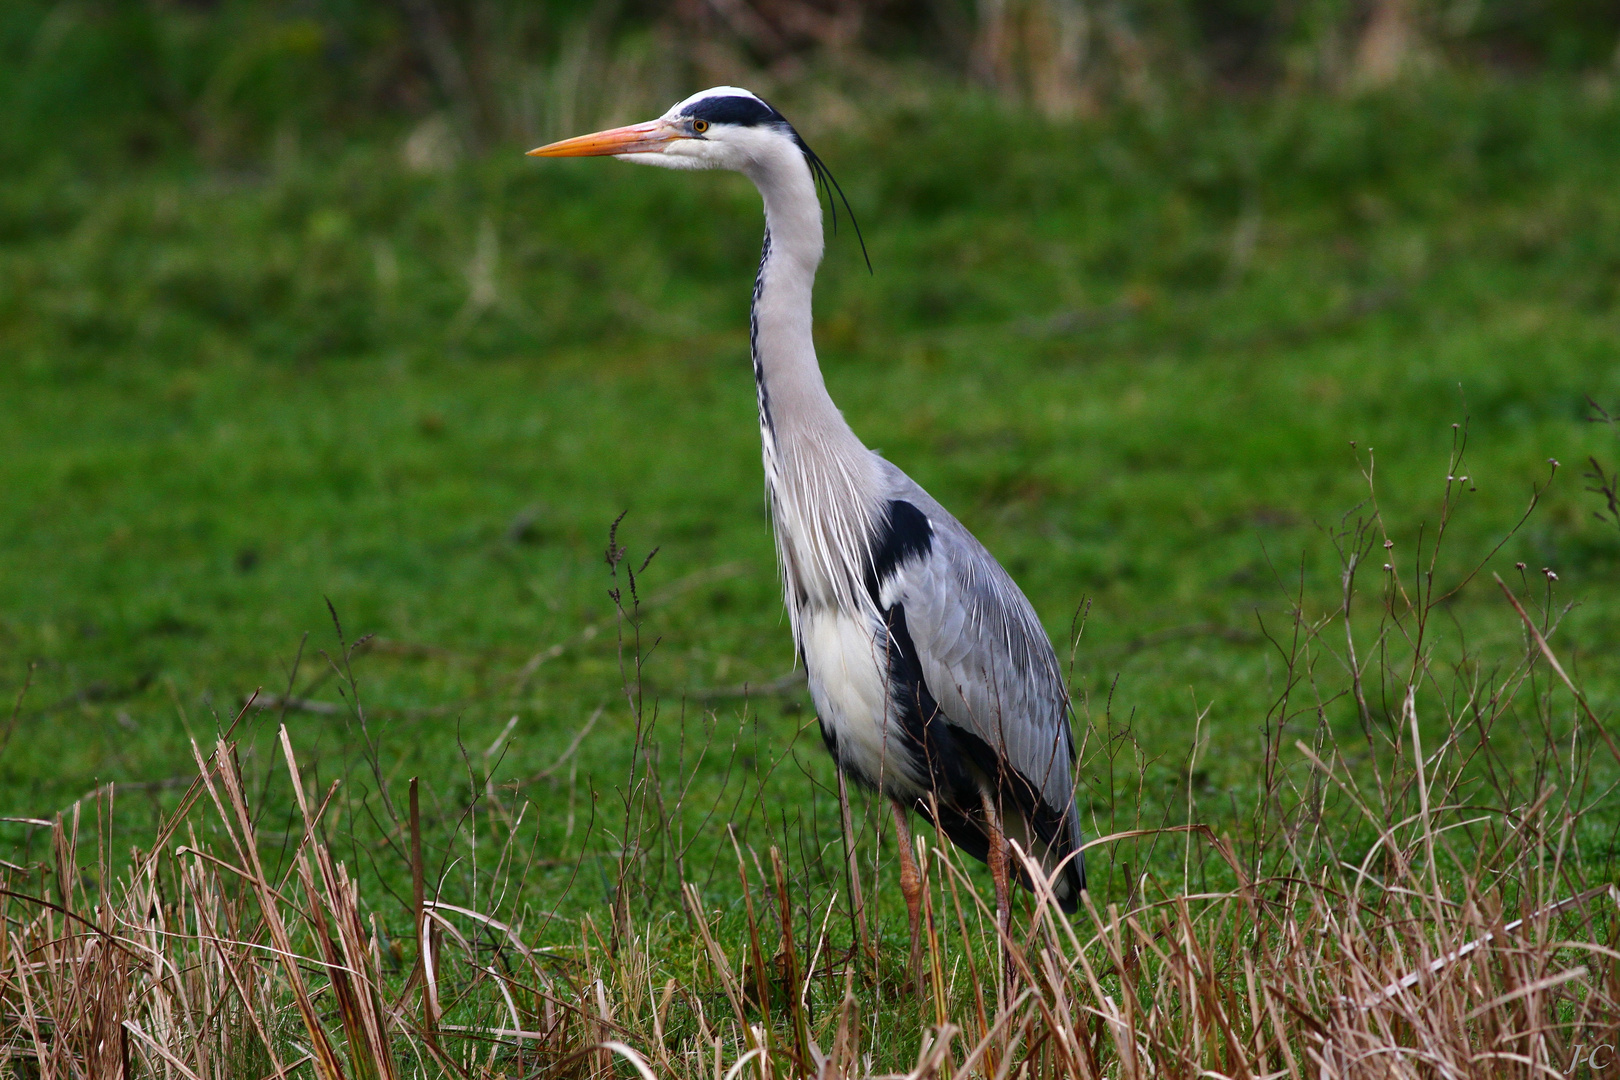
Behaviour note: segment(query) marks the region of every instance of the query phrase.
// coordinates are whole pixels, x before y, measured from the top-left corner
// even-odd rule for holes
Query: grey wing
[[[931,532],[926,551],[896,562],[879,586],[879,602],[885,609],[900,605],[925,683],[946,722],[975,736],[995,753],[999,767],[1012,769],[1042,805],[1029,808],[1045,820],[1038,823],[1050,839],[1039,845],[1063,856],[1080,844],[1079,816],[1073,803],[1072,772],[1074,757],[1068,699],[1059,662],[1032,606],[1003,568],[967,530],[915,483],[891,465],[891,498],[911,503],[927,517]]]

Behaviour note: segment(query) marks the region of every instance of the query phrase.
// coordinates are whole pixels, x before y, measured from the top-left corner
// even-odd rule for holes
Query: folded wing
[[[1080,846],[1080,824],[1071,789],[1074,760],[1068,698],[1057,658],[1032,606],[1002,567],[965,528],[898,469],[894,470],[890,521],[910,517],[913,509],[926,519],[927,543],[911,538],[885,566],[880,558],[876,599],[909,640],[896,646],[912,655],[925,690],[918,698],[931,698],[958,752],[967,756],[982,779],[994,785],[1007,831],[1051,869]],[[941,821],[955,841],[981,857],[987,846],[957,839],[955,829],[975,829],[972,806],[941,807],[941,818],[961,816],[961,822]],[[1071,908],[1084,884],[1083,866],[1077,853],[1057,883],[1059,899]]]

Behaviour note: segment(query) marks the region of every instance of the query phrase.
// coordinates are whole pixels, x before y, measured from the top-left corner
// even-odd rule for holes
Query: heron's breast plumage
[[[900,799],[915,799],[926,791],[930,772],[896,689],[894,643],[879,598],[879,580],[895,560],[884,558],[883,536],[887,531],[883,503],[873,497],[875,465],[864,448],[843,465],[803,443],[783,447],[777,440],[785,433],[763,424],[765,470],[786,604],[826,742],[843,769],[860,782]]]
[[[903,727],[896,720],[888,663],[878,627],[870,621],[828,607],[801,612],[801,649],[824,737],[841,768],[871,787],[901,798],[919,798],[926,789],[926,770],[918,760]]]

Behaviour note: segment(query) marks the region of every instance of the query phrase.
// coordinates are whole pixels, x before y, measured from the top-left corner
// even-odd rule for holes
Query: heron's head
[[[529,155],[550,157],[613,156],[624,160],[676,169],[725,169],[747,173],[789,150],[799,151],[816,168],[815,156],[781,114],[753,93],[736,87],[717,87],[692,95],[655,120],[567,139],[528,151]]]
[[[658,119],[563,140],[528,151],[529,156],[556,157],[613,156],[623,160],[676,169],[725,169],[748,174],[765,194],[770,190],[793,190],[793,177],[808,178],[809,205],[816,210],[814,224],[819,238],[820,222],[816,186],[824,187],[832,207],[834,232],[839,224],[834,191],[849,211],[849,204],[829,170],[780,113],[756,95],[744,89],[726,86],[702,91],[676,104]]]

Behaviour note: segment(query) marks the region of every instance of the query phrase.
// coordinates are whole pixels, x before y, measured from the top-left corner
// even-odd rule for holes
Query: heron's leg
[[[839,804],[846,856],[846,864],[853,925],[852,930],[859,956],[859,965],[864,965],[874,954],[868,935],[862,888],[851,813],[845,777],[841,767],[836,770],[837,774]]]
[[[1010,854],[999,810],[991,793],[987,791],[982,794],[989,845],[987,861],[993,878],[997,913],[998,946],[1003,958],[1002,988],[1010,991],[1014,969],[1010,951]]]
[[[891,808],[895,824],[900,864],[900,885],[908,910],[910,933],[910,949],[909,970],[915,987],[920,991],[922,987],[920,923],[922,903],[922,881],[916,861],[907,819],[907,808],[898,800],[891,800]]]

